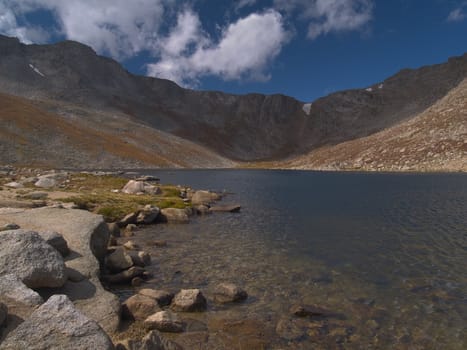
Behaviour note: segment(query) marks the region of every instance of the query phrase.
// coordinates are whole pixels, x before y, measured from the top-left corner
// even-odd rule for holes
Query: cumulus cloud
[[[276,7],[289,13],[299,13],[300,18],[310,21],[307,36],[311,39],[315,39],[321,35],[325,35],[332,32],[342,32],[359,30],[365,26],[372,18],[373,14],[373,4],[372,0],[275,0]]]
[[[163,41],[174,45],[162,45],[161,50],[161,59],[156,63],[148,65],[148,74],[173,80],[185,86],[194,86],[200,76],[215,75],[227,80],[233,80],[246,78],[263,81],[270,79],[266,71],[268,64],[277,56],[288,39],[288,35],[283,25],[282,16],[276,11],[271,10],[263,13],[254,13],[227,26],[223,31],[220,39],[216,42],[212,41],[201,29],[201,25],[195,14],[189,11],[179,15],[177,25]]]
[[[16,14],[11,8],[7,7],[5,3],[0,2],[0,32],[7,36],[16,37],[21,41],[25,43],[41,42],[45,42],[49,36],[47,32],[41,28],[37,27],[27,26],[21,26],[17,23]]]
[[[451,11],[448,16],[447,19],[448,22],[459,22],[464,20],[467,16],[462,7],[458,8],[457,8]]]

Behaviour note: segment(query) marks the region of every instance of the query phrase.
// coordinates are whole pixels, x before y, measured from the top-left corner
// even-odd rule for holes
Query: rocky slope
[[[423,112],[415,117],[370,136],[342,143],[335,146],[326,146],[313,151],[308,154],[274,165],[280,167],[302,169],[338,170],[342,169],[359,170],[402,171],[467,171],[467,79],[464,79],[460,84],[443,98]]]
[[[42,122],[41,140],[49,139],[55,142],[54,152],[48,150],[47,159],[54,159],[53,167],[84,163],[97,167],[142,166],[178,166],[223,167],[234,166],[234,162],[290,159],[320,149],[364,138],[414,118],[445,96],[467,76],[467,55],[450,59],[445,63],[412,70],[404,70],[382,82],[367,88],[339,92],[319,99],[310,105],[282,95],[265,96],[260,94],[234,95],[218,92],[196,91],[184,89],[169,81],[132,75],[114,61],[98,55],[89,47],[70,41],[49,45],[22,45],[17,39],[0,36],[0,91],[32,100],[34,106],[59,123],[72,123],[74,131],[82,130],[80,135],[69,136],[64,148],[59,147],[65,138],[60,136],[62,126]],[[40,158],[37,152],[48,143],[40,141],[35,132],[28,131],[24,137],[17,124],[16,134],[8,127],[1,131],[11,137],[1,143],[3,154],[1,161],[16,163]],[[15,124],[14,117],[7,118],[9,125]],[[13,143],[13,134],[22,141]]]

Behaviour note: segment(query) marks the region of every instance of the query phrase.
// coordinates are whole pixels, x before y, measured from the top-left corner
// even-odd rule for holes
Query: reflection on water
[[[198,188],[233,192],[225,200],[242,204],[242,214],[220,214],[194,219],[190,225],[157,225],[140,230],[135,239],[144,244],[153,239],[168,240],[168,248],[152,248],[154,279],[151,283],[158,288],[173,289],[200,287],[209,298],[215,285],[221,281],[230,281],[242,284],[251,296],[245,304],[231,307],[210,306],[209,312],[192,316],[205,323],[209,330],[209,337],[198,343],[199,348],[237,348],[308,349],[313,348],[378,349],[385,348],[408,349],[466,349],[467,342],[467,177],[461,174],[415,175],[398,175],[235,170],[231,171],[163,171],[155,173],[164,183],[185,184]],[[324,320],[305,320],[290,318],[289,307],[295,303],[320,305],[340,315]],[[198,331],[175,338],[193,347],[193,338]],[[249,320],[244,329],[236,330],[237,320]]]

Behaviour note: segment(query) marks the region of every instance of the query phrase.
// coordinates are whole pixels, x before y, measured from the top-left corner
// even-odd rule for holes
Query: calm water
[[[207,189],[231,192],[223,201],[242,204],[241,214],[218,214],[193,219],[191,225],[156,225],[140,230],[135,238],[143,245],[153,239],[166,239],[170,245],[166,248],[152,248],[154,287],[172,289],[200,287],[209,298],[215,285],[223,280],[242,284],[250,295],[247,303],[238,306],[222,307],[211,304],[209,312],[194,316],[196,321],[206,325],[208,337],[202,338],[200,329],[174,339],[193,348],[208,349],[222,348],[321,349],[467,349],[467,176],[461,175],[320,173],[292,171],[221,170],[201,171],[156,171],[162,183],[183,184],[199,189]],[[322,320],[290,318],[289,307],[295,303],[320,305],[334,312],[334,316]]]

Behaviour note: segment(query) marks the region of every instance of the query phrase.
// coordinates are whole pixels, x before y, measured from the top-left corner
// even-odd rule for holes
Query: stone
[[[66,257],[70,252],[68,245],[66,241],[62,235],[54,231],[43,231],[39,232],[40,236],[50,245],[54,248],[64,257]]]
[[[15,274],[30,288],[51,287],[58,287],[63,286],[67,279],[65,264],[61,255],[52,247],[43,240],[37,232],[22,230],[12,230],[0,232],[0,275]]]
[[[37,187],[44,188],[51,188],[57,185],[57,181],[53,178],[49,177],[39,177],[38,181],[33,184]]]
[[[202,190],[200,190],[195,192],[192,196],[191,201],[193,205],[208,205],[215,201],[220,200],[221,196],[216,193],[208,191]]]
[[[240,205],[215,205],[217,206],[213,206],[208,209],[212,212],[226,212],[235,213],[240,211],[241,207]]]
[[[118,226],[122,228],[123,227],[127,227],[127,225],[131,224],[135,224],[138,213],[129,213],[122,219],[117,223]]]
[[[6,323],[8,315],[8,309],[6,305],[0,302],[0,327],[2,327],[7,324]]]
[[[159,182],[160,180],[160,179],[154,176],[148,175],[145,175],[138,177],[135,179],[136,181],[151,182]]]
[[[161,310],[156,300],[146,296],[138,294],[135,294],[126,300],[122,305],[122,316],[127,319],[134,320],[145,320],[149,316]]]
[[[246,300],[248,296],[247,292],[240,288],[236,285],[231,283],[222,283],[215,287],[214,296],[215,301],[221,303],[238,302]]]
[[[122,341],[116,344],[116,350],[183,350],[184,348],[172,341],[163,338],[161,334],[156,330],[152,330],[141,340],[135,340],[131,339]]]
[[[111,275],[106,275],[102,277],[107,281],[107,282],[117,284],[126,283],[130,282],[133,278],[137,277],[141,277],[143,276],[145,272],[144,268],[134,266],[126,270],[125,270],[119,273]]]
[[[187,223],[189,222],[189,218],[185,210],[184,209],[170,208],[166,208],[161,210],[160,215],[159,214],[160,221],[168,223]]]
[[[160,311],[148,317],[144,320],[144,326],[148,329],[156,329],[162,332],[180,333],[184,331],[184,324],[178,316],[178,315],[174,313],[169,310],[165,311]]]
[[[106,265],[108,269],[112,272],[119,272],[127,269],[133,266],[133,261],[131,257],[127,254],[125,249],[119,247],[112,253],[107,257],[106,261]]]
[[[136,223],[139,224],[145,224],[145,225],[153,223],[157,218],[160,212],[159,208],[150,205],[146,205],[143,210],[140,211],[136,219]]]
[[[156,195],[162,194],[162,189],[161,191],[160,187],[144,183],[144,190],[143,192],[147,194]]]
[[[330,316],[332,313],[328,310],[323,308],[315,305],[295,305],[290,308],[290,313],[298,317],[316,317],[325,316],[323,317]]]
[[[108,243],[109,247],[113,247],[118,245],[118,243],[116,237],[112,236],[109,237],[109,241]]]
[[[211,211],[210,211],[208,206],[206,205],[200,204],[202,205],[197,205],[193,207],[194,211],[198,214],[196,215],[206,215],[211,214]]]
[[[110,235],[114,237],[120,237],[121,232],[120,229],[120,228],[117,223],[113,222],[114,223],[107,223],[107,224],[109,231]]]
[[[0,350],[21,349],[35,350],[49,349],[60,350],[98,349],[107,350],[114,349],[112,342],[108,336],[96,322],[88,318],[74,307],[72,302],[64,295],[52,295],[49,300],[32,313],[30,317],[27,319],[9,334],[0,346]]]
[[[151,261],[151,257],[150,257],[149,253],[148,253],[144,251],[138,251],[130,250],[126,252],[130,257],[134,265],[137,266],[144,267],[150,265]]]
[[[136,277],[131,280],[131,286],[136,287],[138,287],[142,285],[144,281],[141,277]]]
[[[126,194],[131,194],[144,193],[144,182],[142,181],[129,180],[127,184],[125,185],[121,191],[122,192]]]
[[[207,309],[207,303],[206,299],[202,293],[199,289],[183,289],[178,293],[176,294],[171,304],[171,308],[176,311],[188,312],[203,311]]]
[[[38,293],[31,289],[26,286],[16,275],[12,274],[8,274],[0,277],[0,300],[6,303],[10,302],[30,307],[35,307],[40,305],[44,302],[42,298]]]
[[[130,241],[125,242],[123,245],[124,248],[128,250],[138,250],[139,248],[139,246],[135,243],[133,241],[129,240]]]
[[[23,198],[34,200],[43,200],[47,199],[49,193],[40,191],[34,191],[36,192],[31,192],[21,196]]]
[[[159,290],[147,288],[145,288],[138,291],[138,294],[146,296],[156,300],[161,307],[169,305],[172,301],[174,296],[174,294],[166,291],[164,290]]]
[[[9,222],[16,222],[24,228],[36,231],[56,231],[63,235],[69,246],[71,253],[65,262],[69,279],[63,287],[53,292],[69,295],[76,307],[88,317],[96,321],[106,332],[111,333],[115,332],[119,325],[120,303],[117,296],[105,290],[100,281],[100,264],[103,264],[107,251],[107,245],[109,238],[108,228],[102,217],[84,210],[52,208],[29,209],[15,209],[15,211],[0,211],[0,225]]]
[[[18,182],[10,182],[3,185],[6,187],[18,189],[19,188],[24,188],[24,185]]]
[[[14,223],[7,223],[9,224],[5,224],[0,231],[15,230],[20,229],[20,226]]]

